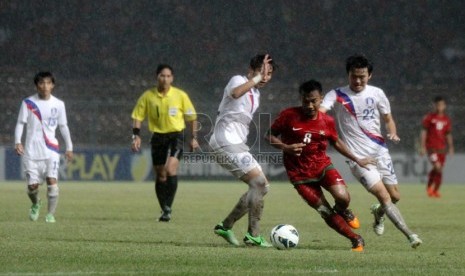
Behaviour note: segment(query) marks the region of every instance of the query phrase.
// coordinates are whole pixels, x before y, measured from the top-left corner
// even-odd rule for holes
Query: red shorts
[[[439,163],[442,167],[445,163],[446,159],[446,154],[444,153],[430,153],[429,156],[429,160],[432,164]]]
[[[343,179],[339,173],[336,169],[329,169],[322,178],[317,181],[300,184],[295,184],[294,187],[305,201],[311,206],[315,206],[319,204],[323,195],[323,192],[321,187],[326,188],[335,185],[346,185]]]

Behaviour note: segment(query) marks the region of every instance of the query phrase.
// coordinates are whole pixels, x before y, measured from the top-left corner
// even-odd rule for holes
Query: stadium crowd
[[[0,89],[2,94],[0,121],[5,127],[0,136],[0,145],[12,146],[15,120],[20,101],[34,89],[32,79],[37,70],[52,70],[58,77],[56,95],[67,103],[69,124],[76,146],[126,146],[129,140],[130,112],[140,93],[155,83],[154,71],[158,63],[165,62],[172,64],[175,70],[175,84],[188,92],[198,112],[206,115],[198,119],[205,124],[216,115],[215,107],[220,102],[224,83],[231,74],[242,72],[243,60],[249,60],[251,52],[270,51],[279,67],[273,83],[263,90],[260,113],[270,113],[273,118],[282,107],[291,105],[297,85],[305,79],[316,78],[322,81],[324,90],[344,84],[343,59],[354,52],[362,52],[373,59],[377,69],[373,72],[372,84],[383,87],[390,100],[403,142],[393,147],[392,151],[414,151],[417,143],[422,115],[428,110],[432,97],[440,93],[449,99],[449,115],[453,118],[456,141],[463,140],[465,131],[457,126],[465,124],[465,99],[461,95],[465,65],[465,41],[463,37],[465,22],[460,14],[462,1],[428,2],[407,1],[395,3],[364,0],[356,2],[316,1],[230,1],[224,0],[192,3],[183,1],[119,1],[87,1],[78,4],[72,1],[53,3],[9,1],[0,4]],[[456,151],[465,151],[465,146],[457,142]],[[207,128],[200,135],[208,135]],[[266,124],[260,132],[265,133]]]

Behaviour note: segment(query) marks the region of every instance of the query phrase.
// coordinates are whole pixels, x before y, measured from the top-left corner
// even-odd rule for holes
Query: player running
[[[22,101],[15,130],[15,149],[17,154],[23,156],[23,163],[26,175],[28,186],[27,193],[32,203],[29,214],[30,221],[38,221],[41,205],[41,201],[38,195],[39,191],[39,187],[45,180],[47,184],[48,212],[45,218],[46,223],[56,223],[55,213],[58,202],[59,190],[57,182],[58,178],[58,171],[60,163],[59,145],[56,136],[56,129],[58,126],[66,145],[65,157],[70,162],[73,157],[73,147],[67,121],[65,106],[64,102],[55,97],[51,94],[54,88],[55,82],[54,76],[49,72],[40,72],[34,77],[34,82],[38,93],[27,98]],[[24,128],[24,124],[27,124],[25,145],[24,148],[21,141]]]
[[[346,146],[338,137],[333,118],[318,111],[322,98],[322,85],[317,81],[311,80],[301,84],[299,90],[302,106],[289,108],[282,111],[272,125],[266,137],[272,146],[283,151],[283,161],[289,178],[294,187],[305,201],[318,212],[327,224],[341,235],[352,241],[352,251],[364,251],[364,241],[362,237],[352,231],[350,227],[359,228],[360,224],[358,220],[348,208],[350,201],[350,195],[343,179],[331,162],[331,158],[325,154],[329,142],[337,151],[362,167],[366,167],[367,164],[374,164],[375,160],[368,158],[357,158],[348,150]],[[334,199],[336,205],[332,208],[323,194],[322,187],[330,193]]]
[[[221,166],[229,171],[236,177],[247,184],[249,188],[247,192],[243,194],[231,212],[222,222],[215,226],[213,231],[231,244],[238,246],[239,244],[232,230],[234,223],[248,213],[248,231],[243,240],[246,245],[262,247],[268,247],[272,246],[260,234],[259,222],[263,211],[263,199],[269,188],[269,184],[259,164],[249,152],[249,148],[246,144],[250,124],[259,104],[260,93],[258,89],[263,87],[271,80],[273,72],[276,68],[270,56],[266,55],[257,55],[251,59],[249,70],[246,76],[237,75],[232,77],[224,90],[224,94],[219,107],[213,134],[210,139],[209,143],[214,152],[216,160]]]
[[[446,110],[446,100],[440,96],[434,97],[434,111],[424,116],[422,123],[423,129],[421,130],[420,139],[421,146],[420,153],[422,157],[427,152],[429,160],[433,166],[428,176],[427,193],[429,197],[440,197],[439,189],[442,183],[442,174],[446,159],[446,152],[450,155],[454,155],[454,150],[451,121],[445,112]]]
[[[386,143],[381,133],[381,116],[383,119],[388,133],[386,137],[395,142],[399,142],[401,138],[398,137],[394,120],[391,114],[390,104],[383,90],[367,84],[372,75],[373,66],[367,58],[361,55],[355,55],[348,58],[346,62],[346,70],[348,75],[349,85],[332,90],[325,95],[320,111],[325,112],[334,107],[335,114],[341,137],[357,158],[369,156],[377,160],[377,165],[369,165],[369,171],[352,161],[348,161],[352,173],[366,189],[376,197],[380,204],[376,204],[370,207],[375,219],[373,227],[376,234],[380,235],[384,234],[384,213],[408,239],[412,248],[418,247],[422,242],[417,235],[409,229],[395,203],[401,199],[397,179]]]

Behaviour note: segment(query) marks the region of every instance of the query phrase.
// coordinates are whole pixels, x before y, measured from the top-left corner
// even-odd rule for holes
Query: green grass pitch
[[[28,221],[28,210],[30,203],[25,192],[25,184],[21,182],[0,182],[0,275],[225,275],[301,275],[324,274],[365,275],[465,275],[465,221],[461,212],[465,207],[465,186],[444,184],[441,199],[431,199],[426,197],[424,186],[419,184],[401,185],[402,198],[398,205],[410,227],[420,235],[424,243],[416,250],[410,248],[406,239],[393,225],[390,221],[386,221],[386,234],[378,238],[371,229],[372,217],[368,209],[375,199],[358,184],[348,184],[352,198],[351,207],[361,220],[362,226],[357,232],[365,238],[366,244],[365,253],[350,252],[350,242],[325,225],[317,213],[305,204],[289,184],[281,182],[272,182],[270,193],[266,196],[264,214],[262,220],[262,232],[267,238],[272,227],[280,223],[292,224],[299,230],[300,242],[296,249],[285,251],[257,248],[231,247],[213,233],[212,229],[230,210],[240,196],[246,189],[246,185],[238,182],[189,182],[181,179],[174,207],[172,222],[166,223],[157,222],[159,211],[152,183],[112,183],[60,182],[60,200],[56,216],[57,224],[45,224],[46,202],[42,207],[39,222]],[[243,217],[233,229],[240,240],[245,235],[247,218]],[[46,187],[40,187],[40,195],[45,200]]]

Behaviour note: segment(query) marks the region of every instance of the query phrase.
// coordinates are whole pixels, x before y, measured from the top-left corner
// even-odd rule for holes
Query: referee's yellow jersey
[[[178,132],[183,130],[185,127],[185,120],[192,121],[196,119],[197,117],[194,107],[186,92],[175,87],[171,86],[165,96],[158,92],[156,87],[145,91],[138,100],[132,112],[132,118],[142,122],[147,116],[148,120],[148,127],[151,132],[162,133]]]

